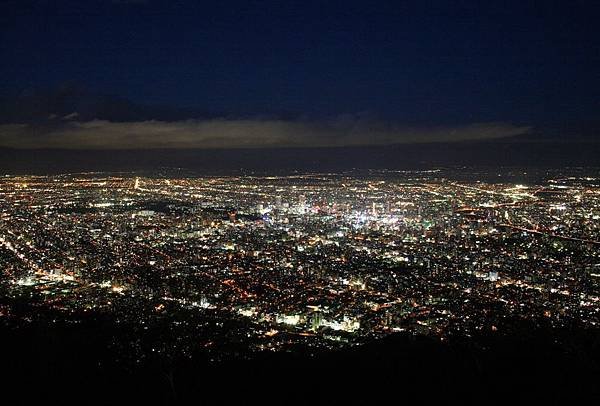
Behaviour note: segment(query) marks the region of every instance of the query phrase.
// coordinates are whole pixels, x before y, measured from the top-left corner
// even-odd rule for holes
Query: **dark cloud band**
[[[0,147],[20,148],[113,149],[194,148],[255,148],[278,147],[317,147],[403,144],[412,143],[454,142],[473,140],[486,140],[510,137],[526,133],[531,128],[504,123],[479,123],[459,126],[422,128],[406,127],[385,123],[344,118],[320,122],[250,119],[231,120],[227,119],[191,120],[175,122],[153,121],[127,122],[114,122],[102,120],[64,122],[57,125],[10,124],[0,125]]]

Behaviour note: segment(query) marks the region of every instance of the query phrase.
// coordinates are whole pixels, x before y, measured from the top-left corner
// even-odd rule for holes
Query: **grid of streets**
[[[511,326],[504,321],[517,318],[559,326],[580,325],[598,328],[600,311],[600,177],[572,176],[556,171],[534,184],[493,183],[474,180],[454,180],[437,171],[381,172],[364,177],[347,174],[309,174],[289,176],[236,176],[218,177],[142,176],[138,174],[87,173],[52,176],[5,176],[0,179],[0,319],[33,322],[43,309],[66,323],[78,323],[86,317],[102,315],[134,327],[136,339],[124,345],[137,358],[145,351],[189,353],[197,348],[225,352],[233,343],[249,351],[279,351],[298,344],[310,348],[336,348],[360,343],[398,331],[444,338],[454,335],[468,336],[479,331],[501,332]],[[145,331],[154,334],[150,344],[140,344]],[[29,303],[26,309],[14,305],[18,300]]]

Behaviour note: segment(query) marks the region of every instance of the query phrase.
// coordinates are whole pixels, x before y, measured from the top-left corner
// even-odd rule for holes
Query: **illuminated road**
[[[600,241],[585,239],[576,238],[576,237],[563,236],[551,233],[543,232],[538,230],[521,227],[510,224],[499,224],[498,227],[504,227],[526,232],[529,233],[541,235],[554,238],[572,241],[587,243],[596,245],[600,245]]]

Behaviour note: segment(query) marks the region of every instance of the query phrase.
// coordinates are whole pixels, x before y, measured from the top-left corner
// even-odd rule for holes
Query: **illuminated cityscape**
[[[600,405],[600,9],[600,1],[378,1],[0,0],[0,390],[3,405],[53,405],[326,405]]]
[[[278,175],[274,176],[193,177],[174,174],[86,173],[51,176],[4,176],[0,182],[1,303],[0,318],[5,325],[34,323],[44,316],[75,324],[100,315],[109,316],[115,325],[128,325],[138,339],[115,341],[111,344],[127,362],[138,362],[151,355],[185,356],[202,349],[215,360],[225,357],[251,357],[254,352],[313,351],[354,346],[400,332],[443,340],[483,333],[510,336],[512,320],[525,320],[533,326],[597,328],[600,322],[600,177],[551,171],[543,174],[543,180],[528,184],[467,180],[448,170]]]

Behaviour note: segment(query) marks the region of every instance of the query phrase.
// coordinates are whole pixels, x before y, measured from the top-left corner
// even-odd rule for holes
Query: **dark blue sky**
[[[234,115],[280,115],[324,117],[363,112],[400,123],[458,124],[495,121],[537,126],[594,121],[600,110],[600,3],[596,1],[434,2],[279,1],[275,2],[229,1],[18,1],[3,1],[0,10],[0,95],[10,96],[37,89],[49,89],[71,81],[98,93],[120,95],[136,103],[183,107]]]

